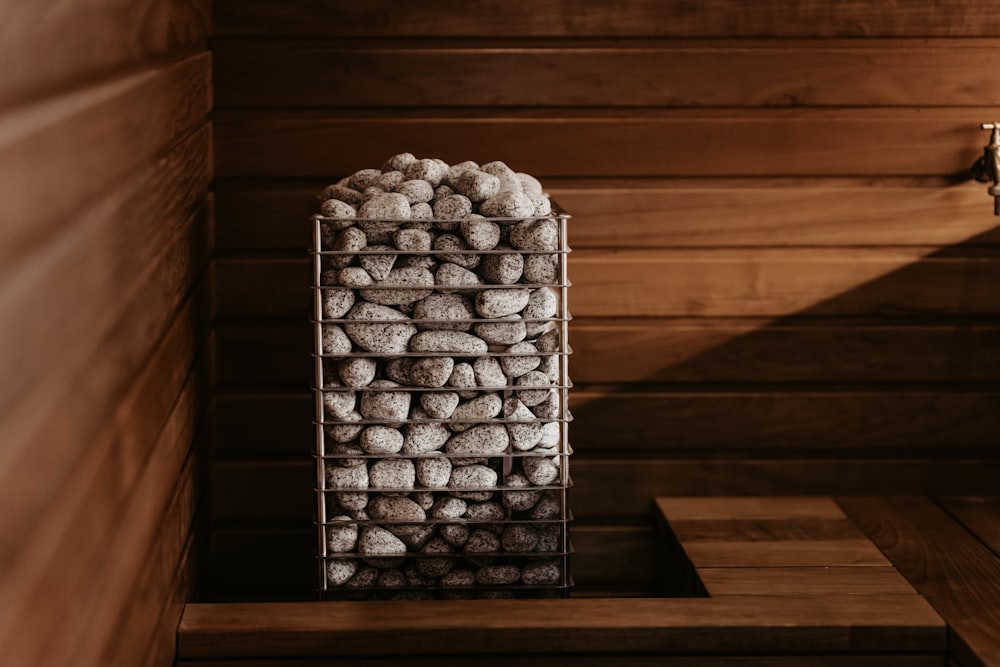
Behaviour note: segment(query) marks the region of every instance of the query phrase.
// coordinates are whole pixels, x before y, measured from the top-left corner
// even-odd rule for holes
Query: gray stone
[[[435,501],[434,505],[431,509],[431,516],[440,519],[456,519],[461,517],[465,514],[467,507],[466,501],[452,496],[442,496]]]
[[[515,385],[517,388],[517,396],[526,406],[531,407],[541,404],[549,397],[551,383],[544,373],[536,370],[524,374],[517,378]]]
[[[411,152],[404,152],[392,156],[385,161],[380,169],[384,172],[395,171],[405,172],[411,163],[416,162],[416,158]]]
[[[374,195],[365,201],[358,210],[357,217],[361,219],[390,221],[397,220],[408,220],[410,216],[410,203],[403,194],[395,193],[382,193]],[[363,229],[365,224],[361,221],[361,225]]]
[[[499,389],[506,388],[507,384],[507,379],[497,359],[493,357],[480,357],[474,361],[472,365],[477,384],[480,388]]]
[[[346,333],[354,343],[367,351],[387,355],[404,353],[410,340],[418,331],[403,313],[387,306],[363,302],[355,305],[346,316],[352,321],[345,324]],[[377,320],[377,322],[368,322],[364,320]]]
[[[389,275],[395,263],[397,256],[395,249],[387,245],[373,245],[366,248],[364,253],[359,255],[359,261],[361,265],[376,282],[385,280]]]
[[[503,504],[511,510],[520,512],[529,511],[537,505],[541,498],[543,492],[531,489],[531,483],[527,476],[520,472],[514,472],[507,476],[505,480],[505,486],[515,489],[525,489],[523,490],[509,490],[503,492]]]
[[[407,553],[406,545],[395,535],[383,527],[373,525],[369,525],[362,528],[358,542],[358,551],[365,556],[382,556],[401,555]]]
[[[428,252],[431,248],[431,236],[427,231],[419,229],[401,229],[393,232],[393,240],[396,247],[399,251],[412,252]]]
[[[550,320],[556,316],[558,309],[559,299],[555,291],[549,288],[540,288],[531,291],[527,304],[521,313],[522,317],[527,321],[528,326],[527,333],[528,337],[534,337],[542,333],[547,327]],[[532,323],[531,320],[539,320]]]
[[[340,466],[349,467],[365,465],[368,459],[364,458],[365,452],[357,443],[344,442],[342,443],[334,443],[330,449],[333,454],[339,456],[335,460]]]
[[[363,428],[362,424],[350,422],[358,422],[362,421],[363,417],[358,411],[351,411],[350,413],[338,417],[341,423],[329,424],[326,428],[326,434],[333,442],[340,443],[348,442],[358,438]]]
[[[348,177],[347,184],[352,188],[359,191],[364,191],[366,188],[371,187],[375,184],[377,178],[381,176],[382,172],[380,169],[366,168],[354,172]]]
[[[475,503],[470,503],[466,512],[466,518],[478,522],[493,522],[505,520],[507,514],[504,508],[501,504],[494,502],[479,502]]]
[[[424,322],[415,322],[417,328],[421,330],[445,330],[468,331],[473,327],[470,321],[476,316],[471,302],[467,297],[457,294],[431,294],[415,304],[413,315],[414,320],[429,320]]]
[[[446,444],[446,451],[451,454],[481,456],[495,456],[501,454],[507,449],[509,442],[509,436],[503,425],[497,424],[482,424],[472,427],[465,431],[452,436]],[[499,396],[496,401],[500,401]]]
[[[366,453],[375,455],[382,454],[393,454],[399,452],[403,445],[403,436],[397,429],[379,425],[370,425],[363,430],[360,436],[360,446]]]
[[[384,496],[380,495],[372,498],[369,503],[367,510],[371,518],[375,520],[396,523],[419,523],[426,519],[425,511],[415,502],[409,498],[397,496]]]
[[[466,269],[473,269],[478,266],[481,260],[480,255],[476,252],[472,251],[464,239],[453,234],[442,234],[434,240],[433,245],[435,257],[442,262],[455,264]]]
[[[352,188],[345,184],[338,183],[327,186],[319,196],[320,200],[336,199],[355,206],[359,205],[363,201],[361,192]]]
[[[499,537],[494,533],[488,530],[481,528],[477,528],[472,530],[463,547],[464,553],[477,554],[493,554],[499,552],[501,546]]]
[[[413,462],[408,459],[399,459],[394,458],[377,460],[373,463],[369,471],[369,479],[371,488],[386,491],[412,491],[415,484],[415,468]]]
[[[520,250],[541,251],[556,251],[559,246],[559,228],[555,220],[550,218],[524,220],[512,226],[510,234],[510,242],[513,247]],[[535,204],[530,198],[526,198],[527,204],[530,208],[530,212],[518,217],[526,217],[532,215],[535,209]]]
[[[517,356],[504,356],[499,358],[499,362],[505,375],[510,378],[517,378],[537,368],[541,362],[537,348],[531,342],[521,341],[510,346],[505,350],[505,354]]]
[[[547,561],[539,561],[525,564],[522,570],[521,579],[522,583],[526,586],[538,586],[558,584],[561,580],[561,567],[557,562]]]
[[[459,194],[452,194],[435,200],[432,206],[435,218],[439,220],[452,220],[457,221],[462,219],[472,213],[473,207],[471,200],[466,196]]]
[[[559,351],[560,343],[560,330],[554,329],[546,332],[539,336],[535,341],[535,345],[539,352],[555,352]]]
[[[455,524],[445,524],[440,527],[439,531],[442,538],[449,544],[454,547],[462,547],[468,540],[471,532],[469,527],[464,524],[459,523]]]
[[[357,523],[352,521],[351,517],[343,515],[332,517],[326,528],[327,548],[330,552],[338,553],[349,552],[354,550],[357,544],[359,532],[359,527]]]
[[[434,188],[430,183],[422,179],[411,179],[409,180],[404,180],[395,187],[395,191],[404,196],[410,205],[430,202],[434,196]]]
[[[480,169],[484,172],[497,176],[500,182],[500,189],[505,190],[522,191],[522,187],[521,182],[516,173],[503,161],[497,160],[489,162],[483,164]]]
[[[329,250],[336,253],[322,256],[330,269],[339,269],[350,265],[356,256],[356,253],[365,248],[367,244],[367,238],[363,231],[355,227],[347,227],[336,234],[330,243]]]
[[[533,449],[539,442],[542,436],[542,426],[528,407],[515,397],[506,399],[504,406],[504,415],[508,422],[506,426],[509,434],[512,447],[519,451],[527,451]]]
[[[503,401],[498,394],[491,392],[478,396],[458,405],[452,414],[449,426],[453,431],[459,432],[463,431],[475,425],[464,420],[481,421],[492,419],[499,414],[503,406]],[[476,453],[474,452],[453,452],[457,453]]]
[[[415,464],[416,476],[421,485],[430,488],[442,488],[447,486],[449,481],[452,468],[451,462],[447,457],[441,456],[435,457],[423,457],[416,460]]]
[[[511,314],[498,319],[508,320],[504,322],[483,322],[475,325],[475,333],[490,345],[510,345],[522,341],[529,333],[526,325],[519,314]]]
[[[446,262],[440,265],[435,274],[435,283],[438,287],[439,291],[443,293],[456,292],[465,292],[476,291],[473,288],[482,284],[482,281],[477,274],[455,263]]]
[[[357,569],[357,561],[350,559],[337,558],[328,560],[326,564],[326,578],[329,586],[338,587],[343,586],[355,573]]]
[[[477,500],[482,497],[483,492],[496,486],[498,474],[487,466],[474,464],[454,467],[449,482],[449,488],[453,490],[453,495],[465,499]],[[473,492],[472,496],[464,495],[469,492]],[[492,494],[487,491],[487,497]]]
[[[424,180],[429,182],[433,188],[439,185],[448,172],[448,165],[435,159],[416,159],[409,163],[403,171],[407,179],[412,180]]]
[[[411,220],[425,221],[429,221],[433,219],[433,209],[429,203],[418,203],[411,206]]]
[[[471,364],[464,362],[456,363],[448,382],[448,385],[455,387],[460,398],[465,399],[469,399],[474,397],[480,393],[474,389],[478,386],[474,369]]]
[[[322,324],[322,334],[321,347],[323,355],[341,356],[349,354],[353,350],[351,340],[348,335],[341,326],[334,324]]]
[[[450,437],[450,433],[443,423],[435,422],[418,422],[405,425],[405,435],[401,452],[408,456],[416,456],[441,449]],[[415,408],[410,417],[415,420],[425,419],[429,416],[420,408]]]
[[[466,356],[485,354],[487,350],[487,344],[483,339],[465,332],[446,330],[432,330],[416,333],[409,341],[409,351],[417,353],[442,353]]]
[[[500,228],[498,224],[487,219],[480,215],[472,214],[461,220],[460,229],[468,248],[479,251],[490,250],[498,245],[500,238]]]
[[[410,370],[412,366],[413,359],[408,357],[401,357],[387,360],[384,367],[385,378],[403,385],[410,385]]]
[[[369,485],[369,477],[367,468],[363,466],[342,467],[333,465],[327,463],[326,468],[326,476],[328,487],[333,490],[358,490],[367,489]]]
[[[361,520],[364,518],[362,515],[368,501],[368,494],[365,492],[351,491],[344,491],[334,494],[339,506],[348,512],[352,512],[352,516],[356,519]]]
[[[522,282],[530,284],[545,285],[557,285],[560,281],[558,262],[558,256],[554,254],[530,254],[525,259],[523,273],[521,277]]]
[[[508,252],[484,254],[478,268],[479,274],[490,284],[516,284],[522,276],[525,264],[524,257],[518,252],[512,250]]]
[[[561,441],[561,423],[553,421],[549,423],[543,424],[541,438],[536,446],[544,448],[557,446]]]
[[[477,570],[476,577],[478,583],[485,585],[510,585],[518,582],[520,578],[520,570],[516,565],[506,564],[500,565],[488,565],[481,567]]]
[[[341,380],[346,386],[356,388],[365,387],[374,380],[377,368],[377,364],[376,360],[370,357],[354,357],[341,361],[338,365],[338,374]]]
[[[558,457],[540,457],[528,456],[522,458],[522,467],[525,474],[531,483],[537,486],[546,486],[555,482],[559,477]]]
[[[412,384],[422,387],[435,388],[444,386],[453,371],[454,361],[452,357],[445,356],[443,357],[433,357],[421,358],[414,361],[410,369],[410,380]]]
[[[450,391],[443,391],[441,392],[426,392],[421,395],[419,400],[422,407],[429,417],[436,419],[449,419],[460,402],[460,397],[456,392]]]
[[[322,299],[323,317],[326,319],[338,319],[343,317],[355,303],[355,295],[353,290],[345,288],[324,288],[322,291]]]
[[[543,194],[543,187],[539,180],[533,176],[529,174],[521,172],[516,172],[516,177],[520,183],[524,193],[530,196],[539,195]]]
[[[467,197],[470,201],[478,203],[496,195],[500,188],[500,179],[496,176],[475,168],[469,168],[462,170],[456,177],[451,178],[455,191]]]
[[[533,215],[535,208],[535,204],[531,198],[518,190],[499,190],[497,194],[482,202],[479,208],[479,213],[485,216],[497,218],[523,218]]]
[[[411,400],[411,393],[406,391],[390,391],[400,385],[390,380],[375,380],[369,385],[369,389],[361,393],[360,412],[366,418],[372,420],[384,420],[390,422],[399,422],[405,420],[408,414]],[[381,391],[371,391],[376,388]]]
[[[536,520],[542,520],[560,518],[562,507],[556,496],[551,491],[544,491],[538,502],[529,512],[529,518]]]
[[[356,406],[356,393],[353,391],[335,391],[325,388],[322,391],[322,399],[325,411],[329,416],[339,420],[347,418],[354,410]]]
[[[522,524],[511,524],[506,527],[501,536],[501,544],[504,551],[516,553],[527,553],[532,551],[537,547],[539,540],[539,536],[530,526]]]
[[[412,267],[392,269],[384,280],[376,282],[372,287],[359,290],[360,297],[368,301],[383,305],[399,305],[408,304],[421,300],[432,293],[434,285],[434,276],[428,269]]]
[[[478,314],[485,318],[496,318],[521,312],[527,306],[530,294],[530,290],[522,288],[498,288],[481,290],[475,298],[475,307]]]
[[[341,269],[338,274],[337,281],[339,284],[353,289],[363,288],[373,284],[374,280],[368,272],[362,267],[349,266]]]

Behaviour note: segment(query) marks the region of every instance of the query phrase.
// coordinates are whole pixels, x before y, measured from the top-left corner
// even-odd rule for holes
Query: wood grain
[[[657,510],[674,525],[687,522],[748,521],[797,521],[808,519],[821,521],[844,519],[844,514],[840,507],[830,498],[822,496],[802,496],[778,497],[762,496],[733,499],[729,497],[701,498],[667,497],[655,499]]]
[[[735,0],[711,0],[690,5],[657,2],[653,0],[631,0],[611,6],[600,2],[575,2],[568,0],[543,0],[512,2],[481,0],[463,3],[461,12],[445,0],[425,2],[418,7],[401,0],[388,0],[360,7],[345,0],[335,0],[318,4],[302,0],[256,0],[253,12],[247,12],[240,0],[217,0],[212,7],[216,34],[342,36],[458,36],[481,37],[504,36],[742,37],[1000,36],[1000,22],[991,14],[992,4],[986,0],[918,0],[908,3],[904,13],[894,6],[868,3],[849,3],[832,6],[819,0],[769,1],[752,5]]]
[[[884,567],[890,564],[868,539],[817,540],[803,540],[772,542],[727,540],[723,541],[689,541],[684,543],[685,552],[696,568],[711,567],[736,567],[751,563],[766,567],[820,567],[831,566],[868,567]]]
[[[939,499],[938,503],[952,516],[956,519],[1000,559],[1000,498],[994,497],[989,498],[981,497],[952,497]]]
[[[792,315],[851,316],[896,315],[1000,315],[1000,304],[988,287],[1000,280],[1000,257],[932,257],[922,248],[855,249],[849,256],[837,249],[782,249],[577,251],[570,257],[571,311],[576,317],[776,317]],[[250,258],[220,257],[216,264],[219,286],[219,315],[225,317],[308,317],[311,301],[309,266],[307,258]]]
[[[747,656],[716,655],[694,656],[669,656],[670,667],[800,667],[804,664],[813,667],[941,667],[941,656],[915,654],[903,655],[852,654],[847,656],[829,655],[769,655]],[[634,667],[657,667],[664,664],[665,656],[644,656],[632,655],[596,656],[591,653],[565,656],[543,655],[475,656],[475,664],[485,667],[616,667],[625,664]],[[347,663],[342,657],[297,659],[294,664],[304,667],[435,667],[462,667],[469,664],[470,657],[424,656],[395,656],[391,658],[353,658]],[[266,660],[236,658],[223,661],[182,660],[177,663],[178,667],[286,667],[289,663],[283,660]]]
[[[943,179],[918,179],[730,178],[725,181],[689,178],[663,179],[550,179],[542,185],[572,216],[568,229],[571,248],[625,248],[765,246],[770,247],[802,246],[945,245],[1000,242],[995,222],[983,208],[984,186],[974,182],[951,183]],[[309,216],[317,211],[317,195],[333,176],[314,181],[270,181],[220,180],[215,183],[217,214],[216,246],[221,250],[300,251],[309,245]]]
[[[570,376],[576,384],[653,383],[947,383],[1000,381],[1000,326],[993,324],[953,323],[929,324],[887,320],[771,320],[763,318],[576,318],[570,323],[569,340],[573,353],[569,360]],[[313,330],[304,320],[221,321],[217,326],[219,350],[218,385],[238,390],[240,386],[306,389],[312,375]],[[975,357],[964,352],[977,349]]]
[[[37,100],[45,95],[60,94],[72,89],[93,84],[110,75],[142,65],[180,56],[205,48],[210,29],[209,2],[205,0],[184,0],[166,3],[152,1],[103,0],[82,6],[69,0],[61,0],[41,6],[29,3],[5,2],[3,7],[5,19],[0,29],[0,60],[8,65],[0,85],[0,109]]]
[[[215,115],[218,177],[335,179],[365,166],[378,166],[403,146],[416,155],[437,157],[450,162],[503,160],[513,168],[543,178],[560,177],[907,176],[967,174],[972,163],[982,152],[981,119],[993,115],[989,107],[939,107],[888,109],[640,109],[506,109],[484,113],[483,109],[351,110],[296,111],[220,110]]]
[[[948,623],[950,651],[961,665],[1000,665],[1000,645],[996,641],[996,629],[1000,624],[1000,559],[965,530],[929,499],[921,497],[844,497],[837,500],[847,513]]]
[[[642,107],[957,106],[979,106],[1000,103],[1000,93],[993,93],[988,72],[1000,64],[996,42],[903,40],[854,42],[849,40],[684,42],[550,42],[464,43],[390,42],[382,46],[366,40],[266,40],[258,38],[215,40],[216,102],[221,107],[335,107],[418,106],[443,107],[537,106],[558,107]]]
[[[813,596],[822,596],[834,594],[853,595],[916,595],[915,591],[906,580],[891,566],[849,566],[822,565],[786,567],[779,566],[763,567],[699,567],[698,574],[712,597],[740,595]]]
[[[161,68],[147,69],[38,104],[0,114],[0,198],[5,202],[0,219],[0,265],[6,271],[39,262],[37,255],[58,247],[81,214],[109,203],[102,200],[138,170],[147,169],[150,163],[203,122],[210,107],[210,57],[204,53]]]

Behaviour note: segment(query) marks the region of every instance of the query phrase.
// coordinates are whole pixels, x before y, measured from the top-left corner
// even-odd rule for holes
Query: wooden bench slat
[[[811,566],[736,567],[717,567],[711,566],[698,568],[698,575],[712,597],[739,595],[795,595],[822,596],[836,594],[865,596],[870,595],[917,595],[909,583],[891,566],[869,566],[815,565]]]

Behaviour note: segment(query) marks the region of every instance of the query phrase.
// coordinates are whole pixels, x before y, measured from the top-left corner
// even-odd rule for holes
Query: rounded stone
[[[418,203],[411,206],[411,220],[425,221],[429,221],[433,219],[433,210],[429,203]]]
[[[393,268],[388,274],[385,279],[377,282],[372,287],[360,289],[359,293],[362,298],[370,302],[383,305],[404,305],[418,301],[430,295],[434,286],[434,275],[427,269],[417,267]]]
[[[517,378],[537,368],[541,362],[536,346],[530,342],[522,341],[509,346],[505,351],[508,356],[499,357],[499,362],[505,375],[510,378]]]
[[[323,317],[326,319],[341,319],[348,312],[355,302],[355,295],[353,290],[344,288],[325,288],[321,290],[322,292],[322,301]]]
[[[542,495],[538,502],[529,512],[529,518],[536,520],[542,520],[560,518],[562,508],[560,502],[552,492],[546,491]]]
[[[404,196],[410,205],[430,202],[434,196],[434,188],[428,181],[421,179],[411,179],[409,180],[404,180],[395,187],[395,191]]]
[[[358,210],[357,217],[362,219],[379,220],[408,220],[410,216],[410,203],[405,195],[398,193],[380,193],[372,196],[363,203]]]
[[[526,476],[533,485],[540,486],[546,486],[556,481],[559,477],[559,468],[557,462],[557,457],[524,457],[522,461],[522,467]]]
[[[493,196],[480,203],[479,213],[487,217],[510,218],[523,218],[533,215],[535,209],[535,205],[532,199],[519,190],[508,189],[499,191]]]
[[[373,186],[376,180],[382,173],[381,169],[366,168],[354,172],[348,178],[347,183],[349,187],[359,191],[363,191],[367,188]]]
[[[543,251],[553,251],[558,249],[559,243],[559,228],[555,220],[550,218],[524,220],[512,226],[510,232],[510,242],[513,247],[520,250]],[[533,214],[535,206],[530,198],[526,198],[531,211],[519,217],[526,217]]]
[[[503,406],[503,401],[498,394],[492,392],[478,396],[458,405],[452,413],[449,427],[454,431],[459,432],[464,431],[475,424],[464,421],[469,420],[474,422],[490,420],[499,415]],[[454,452],[458,453],[470,453],[468,452]]]
[[[533,449],[539,442],[542,436],[542,425],[538,423],[535,414],[516,397],[510,397],[504,403],[504,416],[507,421],[506,427],[508,431],[512,447],[519,451],[527,451]]]
[[[526,257],[521,280],[524,283],[542,285],[555,285],[559,283],[559,277],[558,256],[554,254],[531,254]]]
[[[349,355],[353,348],[349,336],[341,326],[333,324],[324,324],[322,327],[321,348],[324,355],[337,356]]]
[[[342,285],[349,288],[356,289],[372,285],[374,281],[370,274],[362,267],[349,266],[341,269],[338,274],[337,282]]]
[[[518,171],[515,175],[521,185],[522,191],[526,194],[530,196],[543,194],[543,187],[540,181],[532,175]]]
[[[411,400],[411,393],[406,391],[391,391],[391,389],[399,387],[399,384],[390,380],[376,380],[369,384],[369,389],[361,393],[360,412],[366,418],[372,420],[382,420],[390,422],[397,422],[405,420],[408,414]],[[375,389],[380,391],[371,391]]]
[[[472,202],[481,202],[496,195],[500,188],[501,183],[498,177],[476,168],[468,168],[463,170],[455,177],[450,179],[456,192],[465,196]]]
[[[467,507],[466,501],[452,496],[442,496],[436,500],[430,511],[432,517],[439,519],[457,519],[461,517],[466,513]]]
[[[530,290],[522,288],[499,288],[497,289],[486,289],[479,292],[476,297],[475,306],[477,313],[483,318],[497,318],[521,312],[527,306],[530,295]]]
[[[444,330],[467,331],[473,326],[470,321],[476,316],[471,302],[467,297],[457,294],[432,294],[414,304],[413,320],[428,320],[423,322],[414,322],[419,330]]]
[[[493,249],[500,242],[500,228],[498,224],[476,214],[472,214],[461,221],[460,228],[463,238],[470,249],[481,251]]]
[[[466,518],[478,522],[495,522],[504,520],[506,517],[506,512],[504,508],[501,504],[494,502],[477,502],[469,504],[466,514]]]
[[[529,526],[522,524],[511,524],[506,527],[501,536],[501,544],[504,551],[518,553],[525,553],[533,551],[537,547],[539,540],[538,534]]]
[[[346,316],[350,321],[345,324],[346,333],[355,344],[369,352],[391,355],[405,352],[410,339],[418,332],[416,328],[403,313],[387,306],[363,302],[355,305]],[[376,322],[366,322],[366,320],[376,320]]]
[[[432,205],[435,218],[441,220],[460,220],[473,212],[473,206],[471,200],[466,196],[459,194],[453,194],[437,199]]]
[[[375,496],[370,500],[367,510],[371,518],[375,520],[396,523],[418,523],[426,520],[426,513],[418,504],[409,498],[397,496]]]
[[[525,489],[523,490],[509,490],[503,492],[503,502],[504,506],[514,511],[522,512],[530,510],[536,506],[540,500],[543,492],[530,489],[531,483],[527,476],[520,472],[514,472],[507,476],[505,480],[505,486],[515,489]]]
[[[447,330],[430,330],[417,333],[409,340],[409,351],[417,353],[443,353],[467,356],[485,354],[488,348],[487,343],[482,339],[466,332]]]
[[[367,463],[367,459],[363,457],[365,452],[357,443],[335,443],[332,447],[332,453],[338,456],[335,460],[338,464],[344,467],[350,467],[364,465]]]
[[[474,361],[472,365],[477,385],[479,388],[501,389],[507,387],[507,378],[502,369],[497,359],[493,357],[480,357]]]
[[[392,156],[385,161],[382,166],[382,171],[398,171],[405,172],[409,165],[416,161],[416,157],[411,152],[404,152]]]
[[[415,159],[407,165],[403,171],[408,180],[425,180],[433,187],[439,185],[448,172],[448,166],[444,163],[434,159]]]
[[[478,395],[476,374],[472,365],[466,362],[456,363],[447,384],[458,389],[457,393],[461,399],[469,399]]]
[[[538,586],[558,584],[561,580],[561,569],[558,563],[549,561],[540,561],[527,564],[523,567],[521,578],[522,583],[526,586]]]
[[[558,329],[553,329],[541,334],[535,341],[535,345],[539,352],[556,352],[559,350],[560,340],[560,333]]]
[[[414,361],[410,369],[410,379],[412,384],[422,387],[435,388],[444,386],[453,371],[455,360],[451,357],[445,356],[443,357],[433,357],[421,358]]]
[[[448,487],[453,490],[462,491],[473,491],[490,489],[496,486],[498,477],[497,472],[486,466],[475,464],[471,465],[459,466],[453,468]]]
[[[510,252],[492,253],[484,255],[477,270],[480,275],[490,284],[499,284],[504,285],[515,284],[521,279],[525,265],[524,256],[512,250]]]
[[[507,449],[509,442],[509,436],[503,425],[495,424],[480,424],[451,437],[445,447],[447,452],[451,454],[478,456],[495,456],[501,454]]]
[[[433,247],[435,256],[439,261],[454,264],[467,269],[473,269],[479,265],[481,258],[479,254],[471,250],[469,246],[463,238],[453,234],[443,234],[434,240]]]
[[[478,569],[476,575],[477,582],[484,585],[510,585],[518,582],[520,578],[520,570],[516,565],[506,564],[501,565],[487,565]]]
[[[336,199],[329,199],[321,203],[320,210],[320,215],[326,218],[338,220],[352,220],[356,217],[357,211],[352,205],[344,201]]]
[[[549,397],[551,383],[546,375],[540,371],[534,370],[526,373],[518,377],[515,383],[517,390],[517,396],[526,406],[531,407],[541,404]]]
[[[443,447],[451,435],[443,423],[436,422],[418,422],[406,424],[404,440],[401,452],[405,455],[415,456],[439,450]],[[414,409],[411,419],[426,419],[428,415],[419,409]]]
[[[431,248],[431,236],[427,231],[420,229],[401,229],[393,232],[393,241],[397,249],[404,252],[428,252]]]
[[[382,454],[393,454],[399,452],[403,445],[403,436],[397,429],[379,425],[372,425],[365,428],[360,435],[360,446],[366,453],[375,455]]]
[[[363,424],[351,422],[362,422],[363,416],[358,412],[353,409],[350,413],[338,417],[341,423],[329,424],[326,428],[326,436],[336,443],[345,443],[357,439],[363,429]]]
[[[326,471],[326,477],[329,488],[333,490],[358,490],[367,489],[369,485],[369,476],[367,468],[363,466],[341,467],[327,464]]]
[[[467,525],[458,523],[459,524],[446,524],[441,526],[439,530],[441,537],[449,544],[454,547],[462,547],[467,541],[471,533],[470,529]]]
[[[533,412],[539,419],[546,420],[553,420],[558,418],[561,404],[559,395],[556,391],[551,391],[544,401],[532,407]]]
[[[363,200],[361,192],[352,188],[345,184],[337,183],[328,186],[320,193],[319,199],[324,201],[334,199],[356,206],[361,204]]]
[[[356,393],[353,391],[333,391],[325,389],[321,392],[324,408],[326,413],[335,419],[346,419],[354,410],[356,406]]]
[[[526,324],[518,314],[512,314],[497,319],[508,320],[504,322],[485,322],[476,324],[474,329],[476,334],[491,345],[510,345],[521,341],[527,336],[528,332]]]
[[[472,530],[463,547],[464,553],[483,554],[491,554],[499,552],[501,546],[499,537],[491,531],[481,528],[477,528]]]
[[[421,395],[419,400],[422,407],[429,417],[436,419],[449,419],[460,402],[460,397],[456,392],[450,391],[442,391],[440,392],[426,392]]]
[[[415,484],[415,468],[413,462],[407,459],[398,459],[394,458],[379,460],[373,463],[369,471],[369,479],[371,488],[387,491],[412,491]]]
[[[382,556],[401,555],[407,553],[406,545],[395,535],[383,527],[374,525],[367,525],[361,531],[358,543],[358,549],[361,554],[367,556]]]
[[[435,274],[435,283],[442,293],[457,292],[468,292],[475,291],[474,288],[482,284],[482,281],[477,274],[455,263],[447,262],[440,265]]]
[[[357,561],[350,559],[337,558],[328,560],[326,566],[326,577],[328,585],[336,587],[343,586],[354,575],[357,570]]]
[[[375,377],[377,368],[377,364],[376,360],[370,357],[354,357],[341,361],[338,365],[338,375],[345,386],[357,388],[364,387],[371,383]]]
[[[392,247],[385,245],[373,245],[367,247],[364,253],[359,255],[359,260],[361,267],[365,269],[374,281],[383,281],[388,277],[395,263],[397,256]]]
[[[416,476],[421,485],[430,488],[446,487],[450,478],[452,467],[452,463],[447,457],[441,456],[434,457],[425,457],[417,459],[415,463]]]
[[[348,516],[342,515],[331,518],[331,523],[326,526],[327,547],[329,551],[336,553],[340,553],[353,551],[356,547],[359,533],[359,525]]]

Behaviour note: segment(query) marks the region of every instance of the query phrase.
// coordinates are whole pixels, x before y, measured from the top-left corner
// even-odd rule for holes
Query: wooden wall
[[[172,665],[176,628],[195,575],[194,521],[204,476],[198,473],[212,383],[210,246],[211,236],[211,131],[207,119],[211,105],[208,0],[108,0],[34,3],[0,0],[0,305],[0,662],[4,665]]]
[[[650,499],[657,495],[826,493],[988,492],[1000,476],[1000,228],[984,186],[966,180],[988,137],[978,126],[1000,115],[1000,11],[986,0],[827,3],[817,0],[606,3],[568,0],[356,3],[297,0],[215,0],[214,13],[218,343],[212,534],[208,598],[308,597],[312,581],[312,405],[306,222],[322,185],[402,151],[453,161],[498,159],[536,176],[570,213],[573,407],[575,576],[581,589],[642,590],[648,583]]]

